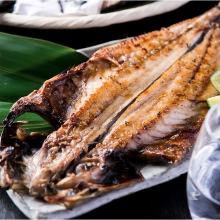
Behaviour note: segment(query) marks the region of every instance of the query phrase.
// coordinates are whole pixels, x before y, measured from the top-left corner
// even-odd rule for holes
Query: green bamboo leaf
[[[1,102],[0,100],[0,121],[2,122],[7,115],[9,111],[10,107],[11,109],[12,103],[6,102]]]
[[[26,78],[22,76],[14,74],[9,74],[2,71],[0,73],[0,100],[8,102],[6,101],[14,102],[19,98],[27,94],[35,89],[38,89],[41,85],[42,84]]]
[[[47,41],[36,39],[8,34],[0,32],[0,100],[9,101],[15,101],[20,97],[25,95],[29,93],[33,90],[39,88],[42,83],[47,79],[61,72],[66,69],[83,62],[87,59],[85,56],[75,51],[74,49]]]
[[[47,132],[52,130],[52,128],[50,124],[48,123],[38,115],[33,113],[25,113],[25,114],[19,117],[18,117],[16,121],[20,121],[25,123],[21,126],[28,132],[38,131],[39,132]],[[0,102],[0,121],[2,122],[7,115],[13,103],[5,102]],[[0,131],[2,130],[3,126],[3,124],[0,124]]]

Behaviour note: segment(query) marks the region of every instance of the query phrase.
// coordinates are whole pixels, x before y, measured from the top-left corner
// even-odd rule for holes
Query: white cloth
[[[63,13],[66,14],[83,14],[88,15],[93,14],[97,14],[101,12],[103,1],[101,0],[86,0],[88,1],[82,0],[62,0]]]
[[[34,16],[32,15],[49,16],[70,15],[87,15],[96,14],[100,13],[102,8],[103,2],[103,0],[17,0],[14,9],[13,13],[17,14]]]

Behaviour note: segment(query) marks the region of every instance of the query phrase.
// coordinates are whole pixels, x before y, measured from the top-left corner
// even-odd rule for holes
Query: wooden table
[[[178,9],[172,12],[139,21],[132,22],[110,26],[111,27],[73,30],[44,30],[28,29],[0,26],[0,31],[10,33],[45,39],[66,45],[75,48],[81,48],[117,39],[124,38],[141,34],[164,27],[182,20],[188,18],[198,15],[202,13],[218,3],[214,1],[193,1]],[[118,200],[114,201],[109,204],[97,209],[80,217],[82,218],[156,218],[189,219],[190,217],[189,211],[187,206],[186,189],[186,175],[182,175],[181,177],[164,184],[134,194]],[[15,206],[10,200],[7,195],[3,190],[0,190],[0,219],[9,219],[26,218]]]

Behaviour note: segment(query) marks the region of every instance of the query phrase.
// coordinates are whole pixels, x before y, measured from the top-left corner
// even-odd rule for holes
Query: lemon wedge
[[[207,104],[208,102],[209,107],[211,107],[219,103],[220,103],[220,94],[219,96],[215,96],[207,99]]]
[[[212,74],[211,81],[213,85],[218,91],[219,93],[220,91],[220,70],[216,71],[213,75]]]

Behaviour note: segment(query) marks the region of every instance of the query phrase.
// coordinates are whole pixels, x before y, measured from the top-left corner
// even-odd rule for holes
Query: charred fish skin
[[[28,186],[32,192],[36,191],[40,191],[40,188],[44,188],[44,184],[47,184],[54,175],[56,176],[61,170],[65,170],[70,164],[77,163],[78,160],[89,151],[89,144],[94,142],[97,138],[105,132],[108,125],[121,109],[123,110],[139,93],[149,86],[149,84],[162,74],[166,69],[180,57],[199,39],[207,25],[195,21],[197,27],[193,29],[186,27],[186,31],[185,36],[178,37],[176,40],[167,45],[159,51],[153,53],[149,53],[143,66],[143,59],[140,58],[140,55],[146,55],[146,50],[143,51],[143,47],[138,46],[137,53],[132,59],[136,63],[131,63],[131,57],[118,67],[115,67],[114,71],[106,83],[104,88],[102,87],[95,92],[96,99],[94,99],[92,93],[87,100],[81,105],[81,99],[78,99],[75,104],[75,109],[79,106],[77,111],[56,131],[49,136],[46,140],[40,151],[30,160],[30,164],[34,163],[37,168],[37,172],[32,175],[33,171],[32,169],[27,168],[27,172],[31,178],[27,180]],[[136,65],[138,65],[144,70],[137,70]],[[99,58],[96,52],[94,60]],[[167,33],[167,30],[162,30],[162,33]],[[158,62],[157,60],[159,56],[161,60]],[[127,92],[133,95],[127,96]],[[152,47],[152,42],[148,44]],[[138,56],[140,60],[135,60]],[[93,82],[97,82],[93,77]],[[99,103],[96,101],[98,96]],[[181,27],[184,23],[180,23]],[[156,44],[154,39],[154,45]],[[27,167],[31,167],[29,164]]]
[[[101,50],[94,54],[89,61],[58,76],[46,82],[40,90],[34,92],[15,104],[5,123],[4,135],[9,131],[16,117],[26,111],[36,111],[53,123],[57,127],[61,126],[58,130],[49,135],[40,150],[32,156],[23,159],[25,166],[24,171],[20,177],[24,185],[32,195],[43,197],[48,194],[47,188],[52,186],[56,188],[54,184],[61,178],[60,172],[65,172],[68,167],[73,165],[73,172],[69,176],[71,180],[67,188],[77,191],[87,190],[87,196],[91,196],[90,188],[103,192],[106,188],[102,186],[106,184],[113,184],[112,188],[117,187],[117,183],[126,179],[138,177],[138,173],[130,163],[130,159],[139,157],[139,151],[144,156],[148,157],[143,144],[150,145],[185,126],[185,120],[195,115],[195,97],[192,93],[197,90],[196,94],[201,95],[198,84],[202,84],[205,89],[205,83],[211,75],[200,76],[200,83],[194,83],[190,69],[194,64],[188,66],[187,73],[180,80],[189,77],[190,91],[190,97],[178,91],[179,97],[172,93],[168,94],[174,98],[170,101],[165,97],[161,97],[161,90],[166,92],[166,88],[160,80],[163,73],[186,54],[195,53],[195,45],[203,34],[210,30],[202,42],[212,42],[211,38],[217,29],[212,27],[212,23],[220,14],[220,10],[217,6],[209,12],[197,18],[183,22],[166,29],[141,36]],[[1,179],[1,185],[13,186],[17,184],[13,177],[7,178],[10,167],[11,154],[4,156],[4,162],[2,167],[6,167]],[[168,131],[158,134],[157,127],[165,116],[169,123],[172,109],[176,116],[181,116],[180,122],[175,121]],[[160,101],[154,105],[160,110],[158,115],[157,110],[148,111],[150,104],[146,105],[146,100],[153,106],[155,96]],[[89,153],[91,144],[104,133],[103,139],[98,140],[99,144],[94,144],[94,149]],[[67,197],[59,201],[77,200],[77,196],[71,197]],[[200,59],[205,53],[205,46],[198,52]],[[151,120],[146,112],[150,112],[152,117],[159,116],[157,120]],[[3,135],[2,145],[8,146],[5,140],[7,136]],[[57,94],[61,95],[59,104],[55,102]],[[136,113],[141,116],[143,124],[135,117]],[[62,179],[57,185],[57,189],[62,188]],[[213,52],[210,57],[217,57]],[[143,98],[142,93],[148,91]],[[116,170],[119,166],[121,174]],[[184,109],[191,109],[186,113]],[[216,65],[211,62],[211,67]],[[128,158],[128,163],[123,161]],[[122,177],[118,179],[118,173]],[[53,202],[59,202],[55,198]],[[161,88],[156,92],[157,87]],[[165,77],[165,82],[169,81]],[[148,131],[147,137],[145,131]],[[114,166],[117,160],[118,164]],[[59,192],[66,194],[61,190]],[[196,60],[197,66],[199,61]],[[178,109],[174,109],[177,105]],[[86,156],[80,161],[84,155]]]

